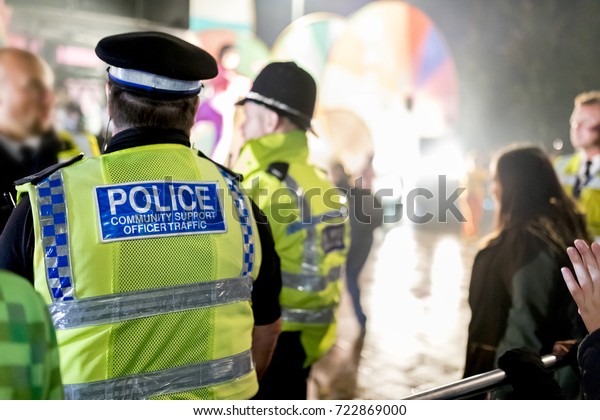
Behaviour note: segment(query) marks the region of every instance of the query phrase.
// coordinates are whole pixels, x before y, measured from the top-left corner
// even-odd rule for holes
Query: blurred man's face
[[[49,129],[53,98],[50,76],[41,63],[13,53],[5,53],[0,59],[0,131],[13,140],[20,141],[32,136],[40,135]]]
[[[242,135],[245,141],[262,137],[273,133],[277,125],[278,118],[276,113],[264,106],[249,101],[244,104],[244,109],[245,119],[241,127]]]
[[[570,131],[571,141],[574,148],[588,149],[591,148],[600,148],[600,105],[596,104],[591,104],[587,105],[579,105],[575,107],[570,120]]]

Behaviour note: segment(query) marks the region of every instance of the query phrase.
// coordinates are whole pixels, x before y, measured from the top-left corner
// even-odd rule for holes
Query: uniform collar
[[[260,138],[247,141],[242,148],[234,169],[245,176],[257,170],[267,168],[270,164],[275,162],[296,163],[307,163],[309,155],[306,133],[301,130],[290,131],[292,132],[272,134]]]
[[[132,128],[120,132],[111,138],[106,149],[102,152],[105,154],[135,147],[159,144],[178,144],[190,147],[190,142],[189,138],[183,131],[167,129],[160,129],[148,127]]]

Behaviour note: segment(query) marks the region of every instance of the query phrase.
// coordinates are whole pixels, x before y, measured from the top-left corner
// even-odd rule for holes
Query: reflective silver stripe
[[[339,266],[331,269],[326,276],[321,276],[309,274],[299,274],[286,272],[282,272],[282,277],[283,287],[289,288],[301,291],[312,292],[318,292],[326,289],[329,284],[338,280],[341,276],[341,266]]]
[[[203,85],[201,81],[191,81],[174,79],[145,72],[132,69],[128,69],[111,66],[109,69],[109,74],[112,78],[122,82],[148,88],[181,93],[188,93],[192,94],[201,91]]]
[[[246,99],[256,101],[275,108],[288,113],[299,117],[307,121],[311,122],[311,117],[301,112],[296,109],[292,108],[285,104],[272,98],[266,97],[256,92],[251,91],[247,94]]]
[[[318,276],[319,268],[317,241],[317,237],[316,226],[311,223],[306,225],[306,238],[304,242],[304,247],[303,260],[301,264],[301,272],[303,275]],[[302,221],[311,217],[311,210],[309,202],[304,197],[303,190],[295,180],[291,176],[287,175],[284,179],[288,187],[296,193],[298,202],[300,206],[301,216]]]
[[[319,279],[319,252],[317,248],[317,234],[316,225],[312,223],[308,223],[305,228],[306,236],[304,243],[304,249],[303,260],[301,264],[301,272],[295,280]],[[331,307],[312,309],[305,309],[282,307],[282,318],[284,322],[289,322],[311,324],[328,324],[335,321],[335,307]],[[302,221],[311,216],[310,204],[304,197],[303,190],[293,178],[288,175],[285,178],[286,185],[295,192],[300,206]],[[304,291],[309,292],[312,285],[307,283],[305,286],[296,285],[296,290],[300,287],[305,287]]]
[[[64,302],[56,302],[48,306],[55,328],[59,330],[107,324],[170,313],[194,309],[211,307],[250,300],[253,280],[250,276],[164,288],[101,296]]]
[[[331,307],[314,309],[307,309],[285,308],[282,308],[282,318],[284,322],[306,323],[311,324],[328,324],[334,322],[335,314],[335,308]]]
[[[157,396],[194,390],[227,382],[240,378],[250,373],[254,369],[250,350],[235,356],[158,371],[87,383],[64,385],[65,399],[80,400],[132,399],[139,400]]]

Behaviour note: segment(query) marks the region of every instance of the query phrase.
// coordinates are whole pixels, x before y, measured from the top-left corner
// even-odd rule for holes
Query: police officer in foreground
[[[170,35],[154,32],[119,34],[100,40],[95,53],[108,64],[108,112],[114,123],[113,136],[102,156],[88,159],[79,157],[17,182],[21,198],[0,240],[1,266],[29,278],[48,305],[57,334],[65,396],[71,399],[241,399],[252,397],[258,390],[257,376],[267,368],[280,328],[280,312],[277,300],[280,285],[279,262],[266,221],[240,190],[235,175],[189,148],[189,135],[199,101],[202,81],[218,74],[215,61],[207,52]]]
[[[266,215],[273,232],[275,247],[281,259],[283,288],[280,297],[283,325],[272,362],[261,383],[258,399],[307,399],[307,380],[311,366],[333,347],[336,336],[336,311],[340,299],[342,270],[348,249],[348,223],[343,214],[345,197],[329,182],[326,174],[308,163],[308,149],[306,131],[310,130],[316,99],[316,85],[314,79],[305,71],[292,62],[276,62],[266,66],[257,77],[250,92],[239,104],[243,105],[246,119],[241,128],[245,141],[234,169],[245,176],[243,185]]]

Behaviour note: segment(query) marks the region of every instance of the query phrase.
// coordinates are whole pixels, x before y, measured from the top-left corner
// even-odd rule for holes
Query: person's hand
[[[575,241],[575,247],[569,247],[567,251],[575,272],[575,277],[570,269],[565,267],[561,269],[562,274],[569,290],[579,309],[579,312],[587,328],[590,333],[596,330],[600,329],[600,244],[594,243],[589,247],[585,241],[579,239]]]
[[[506,351],[498,360],[498,367],[506,372],[508,382],[512,385],[513,391],[505,396],[509,399],[524,399],[531,400],[554,399],[564,399],[564,394],[550,371],[546,369],[538,354],[528,349],[523,348]]]
[[[577,340],[566,340],[560,341],[555,342],[551,353],[561,358],[563,358],[569,354],[573,349],[577,347]]]

